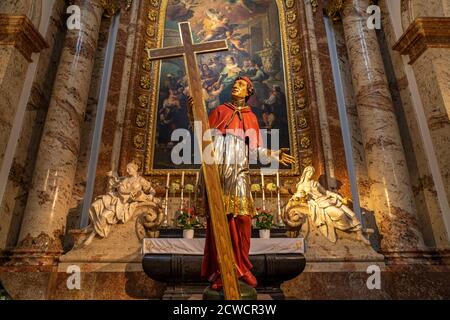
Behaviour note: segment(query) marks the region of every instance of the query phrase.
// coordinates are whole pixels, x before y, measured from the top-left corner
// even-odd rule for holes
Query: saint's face
[[[235,81],[235,82],[232,89],[232,96],[235,98],[240,99],[244,99],[247,97],[248,93],[247,87],[247,83],[245,80],[241,80],[242,79]]]

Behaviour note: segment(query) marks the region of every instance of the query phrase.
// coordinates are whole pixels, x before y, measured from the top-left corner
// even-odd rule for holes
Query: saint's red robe
[[[231,104],[223,104],[212,111],[209,117],[210,129],[217,129],[223,134],[233,134],[243,139],[248,138],[248,142],[251,149],[262,146],[262,142],[257,117],[252,111],[250,107],[239,110]],[[249,259],[249,255],[251,234],[251,217],[247,215],[239,215],[234,218],[232,214],[228,214],[228,221],[235,261],[237,269],[238,277],[247,282],[248,277],[251,273],[252,266]],[[217,253],[213,234],[210,221],[208,217],[205,247],[201,273],[203,277],[207,279],[211,282],[216,281],[220,275],[219,266],[217,260]],[[250,285],[256,286],[256,280],[252,280]]]
[[[223,134],[229,133],[239,135],[242,139],[249,138],[249,145],[252,150],[263,146],[257,117],[252,111],[250,106],[240,110],[230,103],[226,103],[219,106],[210,113],[209,120],[210,129],[217,129]]]

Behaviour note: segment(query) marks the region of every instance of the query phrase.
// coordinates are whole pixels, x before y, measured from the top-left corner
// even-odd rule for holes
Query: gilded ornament
[[[286,0],[286,7],[290,9],[291,8],[294,6],[295,2],[295,0]]]
[[[139,112],[136,116],[135,122],[137,127],[141,128],[145,127],[146,123],[146,118],[145,114],[140,113]]]
[[[301,71],[302,63],[300,59],[298,58],[293,61],[293,70],[296,74],[297,73]]]
[[[148,57],[144,57],[142,65],[142,68],[147,71],[150,71],[151,67],[151,61]]]
[[[156,31],[154,26],[153,25],[149,25],[147,28],[146,32],[147,36],[152,38],[156,35]]]
[[[115,16],[120,10],[115,1],[116,0],[100,0],[100,3],[101,5],[104,9],[104,16],[109,18]]]
[[[299,119],[299,125],[300,129],[304,129],[308,128],[308,124],[307,119],[303,116],[302,115]]]
[[[155,48],[156,44],[156,42],[152,40],[148,39],[150,40],[146,40],[145,45],[144,51],[145,49],[146,51],[151,49],[154,48]]]
[[[150,2],[151,6],[155,7],[159,7],[159,0],[150,0]]]
[[[297,17],[296,13],[294,12],[289,12],[287,15],[287,21],[290,23],[292,23],[296,21]]]
[[[146,89],[150,89],[151,85],[151,80],[149,75],[147,74],[146,74],[141,77],[140,84],[141,88]]]
[[[339,21],[341,17],[340,18],[340,14],[343,8],[344,1],[342,0],[332,0],[329,5],[329,6],[326,11],[328,17],[334,22]]]
[[[303,90],[305,87],[304,80],[302,79],[296,79],[294,83],[294,90],[297,91]]]
[[[138,149],[142,149],[144,146],[145,139],[143,134],[137,134],[133,139],[134,146]]]
[[[152,9],[151,9],[148,14],[148,17],[150,21],[155,22],[157,18],[158,12],[156,10]]]
[[[298,29],[295,27],[290,27],[288,30],[289,37],[292,39],[295,39],[297,37],[298,33]]]
[[[317,12],[318,5],[318,1],[316,0],[311,0],[312,11],[315,13]]]
[[[295,56],[299,54],[300,52],[300,45],[292,45],[291,48],[291,55]]]
[[[305,109],[306,105],[306,99],[303,97],[298,97],[296,101],[297,108],[300,110],[301,110]]]
[[[140,95],[138,98],[139,106],[143,108],[145,108],[149,105],[148,104],[149,99],[147,95]]]
[[[311,143],[310,138],[307,136],[303,136],[300,141],[300,144],[303,149],[308,149],[310,147]]]

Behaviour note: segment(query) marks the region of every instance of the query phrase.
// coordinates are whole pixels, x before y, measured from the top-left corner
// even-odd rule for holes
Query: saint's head
[[[254,93],[254,89],[253,84],[249,78],[245,77],[238,77],[235,81],[232,88],[232,92],[231,92],[233,100],[240,100],[245,99],[245,101],[249,101],[248,100]]]

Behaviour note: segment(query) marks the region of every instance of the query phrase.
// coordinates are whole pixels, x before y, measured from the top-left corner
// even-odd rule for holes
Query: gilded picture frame
[[[290,169],[280,169],[280,176],[298,176],[302,167],[312,164],[311,116],[308,107],[307,90],[305,90],[305,77],[302,67],[302,48],[299,29],[300,24],[298,20],[297,1],[293,0],[274,0],[278,9],[278,19],[280,30],[281,43],[280,47],[284,77],[289,127],[290,153],[296,156],[298,160]],[[154,168],[155,143],[158,101],[158,96],[160,84],[161,61],[149,62],[144,49],[142,56],[142,68],[140,82],[140,91],[136,98],[136,104],[142,108],[136,115],[136,125],[139,129],[133,138],[133,143],[136,150],[135,159],[141,159],[143,172],[146,176],[160,176],[169,174],[180,175],[182,170],[188,175],[195,175],[198,169],[164,169]],[[151,0],[148,11],[148,25],[146,31],[145,49],[162,47],[163,43],[165,21],[166,21],[165,13],[170,0]],[[260,170],[252,169],[252,174],[259,174]],[[145,113],[141,111],[147,109]]]

